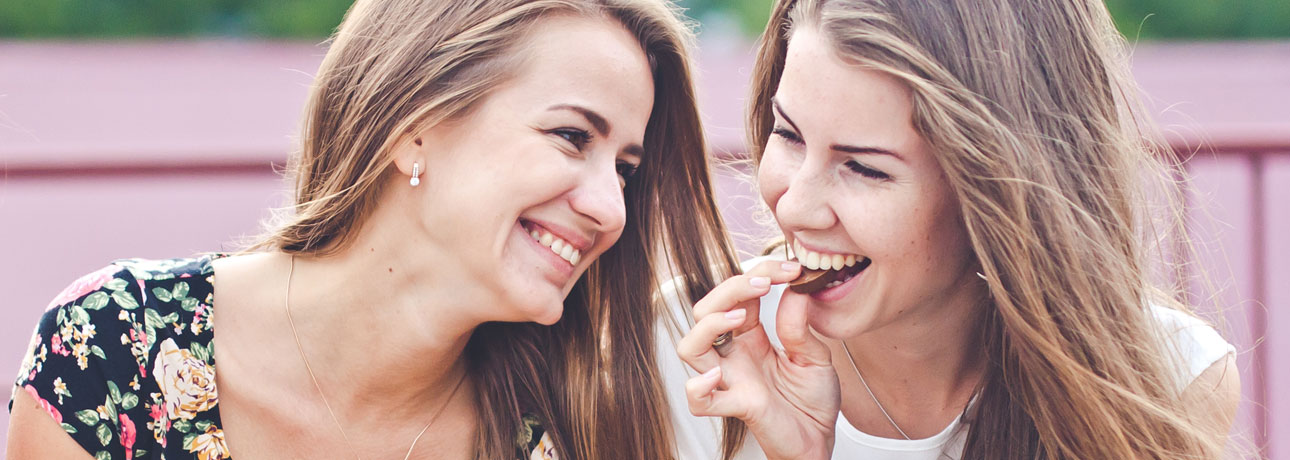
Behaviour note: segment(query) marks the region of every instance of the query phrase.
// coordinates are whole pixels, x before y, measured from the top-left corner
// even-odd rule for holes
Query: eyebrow
[[[829,147],[832,151],[850,154],[865,154],[888,155],[898,159],[904,161],[902,156],[893,151],[873,146],[858,146],[842,144],[833,144]],[[784,111],[782,107],[776,98],[772,97],[772,105],[774,109],[799,135],[801,131],[792,120]]]
[[[558,104],[550,107],[548,110],[567,110],[572,111],[581,115],[590,123],[598,135],[607,138],[611,130],[611,125],[603,116],[592,110],[581,106],[569,104]],[[639,157],[644,157],[644,148],[639,144],[633,143],[623,148],[624,153],[630,154]]]

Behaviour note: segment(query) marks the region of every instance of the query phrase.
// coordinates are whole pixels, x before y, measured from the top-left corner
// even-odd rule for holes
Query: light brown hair
[[[987,365],[974,410],[965,426],[968,432],[963,459],[1169,459],[1218,457],[1223,442],[1184,411],[1161,329],[1152,316],[1149,304],[1184,308],[1176,285],[1168,289],[1152,284],[1153,242],[1181,238],[1177,220],[1153,225],[1145,211],[1149,190],[1178,204],[1169,157],[1158,154],[1138,128],[1123,44],[1101,0],[779,0],[761,40],[753,79],[749,129],[754,159],[759,161],[773,123],[771,100],[783,71],[788,41],[794,28],[811,27],[825,35],[842,61],[894,76],[912,90],[913,126],[928,143],[956,195],[964,224],[990,292],[981,334]],[[727,419],[722,444],[728,460],[746,432],[737,421]]]
[[[702,293],[714,286],[713,258],[728,270],[734,264],[712,196],[705,147],[693,89],[687,48],[693,37],[667,0],[359,0],[353,5],[332,40],[311,93],[302,134],[302,149],[288,168],[295,181],[295,206],[257,247],[297,254],[327,254],[344,248],[378,202],[381,185],[393,171],[390,150],[401,135],[466,114],[523,65],[524,38],[542,18],[561,13],[615,21],[637,38],[653,70],[654,106],[646,128],[642,164],[625,188],[626,226],[618,242],[587,269],[566,300],[562,319],[550,328],[531,323],[487,323],[476,329],[465,350],[479,406],[478,457],[491,459],[512,458],[523,413],[535,413],[551,435],[562,459],[662,459],[674,455],[665,402],[654,355],[655,326],[660,313],[650,300],[657,283],[652,269],[671,264],[691,278],[692,291]]]

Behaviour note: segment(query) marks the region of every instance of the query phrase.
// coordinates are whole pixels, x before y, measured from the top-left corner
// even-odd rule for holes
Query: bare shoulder
[[[1234,354],[1229,353],[1214,363],[1194,379],[1184,390],[1181,397],[1184,406],[1189,408],[1198,420],[1212,420],[1216,423],[1212,428],[1225,435],[1233,423],[1241,398],[1241,389],[1240,378]]]
[[[38,402],[25,391],[16,388],[13,393],[12,409],[7,437],[7,460],[27,460],[56,458],[63,459],[80,459],[89,460],[94,458],[87,452],[42,408]]]

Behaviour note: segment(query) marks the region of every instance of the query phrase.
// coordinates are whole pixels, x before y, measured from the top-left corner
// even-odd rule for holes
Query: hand
[[[798,275],[801,266],[794,262],[766,261],[745,273],[722,282],[694,306],[695,325],[678,344],[678,356],[702,375],[691,378],[686,385],[689,406],[693,415],[735,417],[744,422],[769,458],[826,459],[831,456],[836,422],[840,405],[840,389],[828,348],[810,331],[806,316],[808,296],[785,293],[777,312],[777,331],[784,350],[773,349],[759,318],[759,299],[768,293],[771,285],[788,282]],[[712,347],[713,340],[726,331],[733,331],[734,341],[723,358]]]

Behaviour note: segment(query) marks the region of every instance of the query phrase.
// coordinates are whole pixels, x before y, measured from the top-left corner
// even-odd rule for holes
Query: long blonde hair
[[[334,37],[311,92],[302,134],[302,147],[288,169],[295,182],[295,206],[255,248],[298,254],[328,254],[343,249],[376,206],[383,181],[392,171],[391,147],[401,135],[466,114],[521,67],[524,38],[542,18],[555,14],[570,14],[615,21],[637,38],[652,67],[655,97],[645,136],[643,163],[625,189],[627,224],[618,242],[588,269],[566,300],[562,320],[550,328],[530,323],[486,323],[474,331],[465,353],[478,392],[478,457],[493,459],[528,455],[514,451],[524,412],[538,416],[564,459],[634,458],[657,459],[673,456],[666,405],[654,357],[654,329],[659,314],[650,300],[656,285],[653,267],[672,264],[691,276],[696,290],[714,285],[713,258],[727,269],[734,264],[712,196],[702,131],[695,105],[687,47],[692,40],[690,31],[667,0],[359,0],[352,6]]]
[[[958,199],[962,219],[991,294],[980,342],[985,344],[986,368],[970,423],[963,459],[1143,459],[1211,458],[1220,454],[1222,443],[1185,412],[1161,330],[1149,309],[1150,303],[1182,308],[1178,289],[1163,289],[1151,283],[1152,250],[1144,241],[1181,237],[1173,223],[1150,225],[1144,212],[1149,184],[1164,184],[1165,198],[1178,196],[1169,175],[1176,165],[1167,164],[1136,127],[1134,93],[1120,38],[1100,0],[779,0],[761,41],[752,86],[750,131],[754,160],[759,160],[773,122],[770,103],[783,70],[787,46],[793,27],[811,27],[827,36],[841,60],[894,76],[912,89],[913,127],[927,140]],[[728,419],[723,444],[728,459],[745,433],[741,425]]]

